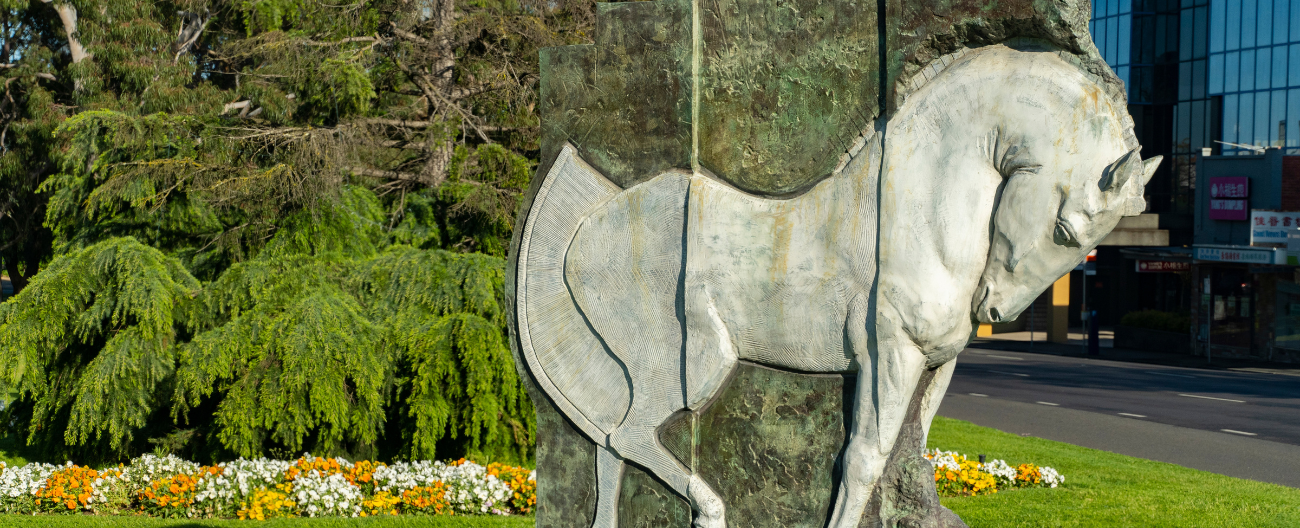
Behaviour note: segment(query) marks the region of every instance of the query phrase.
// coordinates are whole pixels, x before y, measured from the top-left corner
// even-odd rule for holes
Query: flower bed
[[[97,470],[68,463],[63,465],[35,464],[9,468],[0,461],[0,513],[99,514],[139,513],[163,518],[231,518],[260,520],[277,517],[362,517],[380,515],[531,514],[536,501],[535,471],[493,463],[486,466],[463,460],[448,463],[431,461],[384,463],[304,456],[296,460],[243,459],[206,467],[171,456],[143,455],[127,465]]]
[[[996,459],[983,463],[971,460],[958,452],[935,450],[923,454],[934,466],[936,489],[941,496],[972,496],[993,493],[1007,489],[1031,487],[1044,487],[1055,488],[1064,482],[1064,477],[1051,467],[1023,464],[1013,467],[1004,461]]]

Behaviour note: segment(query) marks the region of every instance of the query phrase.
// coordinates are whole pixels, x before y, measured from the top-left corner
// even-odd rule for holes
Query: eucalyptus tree
[[[0,395],[9,394],[3,423],[17,424],[34,457],[115,458],[154,448],[197,456],[285,454],[306,450],[372,456],[476,456],[519,461],[531,457],[532,412],[513,369],[504,333],[503,262],[515,210],[536,161],[536,48],[583,41],[591,26],[591,4],[502,0],[363,0],[335,3],[297,0],[89,1],[0,0],[0,256],[20,293],[0,305]]]

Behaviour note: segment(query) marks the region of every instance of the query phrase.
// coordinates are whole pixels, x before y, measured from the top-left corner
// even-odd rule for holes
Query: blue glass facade
[[[1219,121],[1206,118],[1217,106],[1207,92],[1205,83],[1209,44],[1205,31],[1209,24],[1209,0],[1095,0],[1090,25],[1095,44],[1112,68],[1125,83],[1137,134],[1144,147],[1144,156],[1162,155],[1168,158],[1147,188],[1148,210],[1159,213],[1188,213],[1194,196],[1194,154],[1219,136],[1212,131]]]
[[[1213,96],[1222,96],[1222,141],[1229,143],[1266,147],[1300,147],[1300,5],[1293,6],[1291,0],[1212,0],[1210,7],[1211,16],[1208,31],[1210,46],[1208,92]],[[1249,150],[1225,145],[1222,153],[1249,152]]]

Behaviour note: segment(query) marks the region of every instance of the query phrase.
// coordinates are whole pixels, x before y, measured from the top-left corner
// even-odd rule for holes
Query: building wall
[[[1197,172],[1195,208],[1195,244],[1250,245],[1250,229],[1248,221],[1232,221],[1210,220],[1209,213],[1208,180],[1212,177],[1244,176],[1250,178],[1248,208],[1274,210],[1282,208],[1282,173],[1286,157],[1281,150],[1271,149],[1263,155],[1247,156],[1214,156],[1201,158]]]

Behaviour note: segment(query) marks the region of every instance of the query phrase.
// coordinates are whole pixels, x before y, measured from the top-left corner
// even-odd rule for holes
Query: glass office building
[[[1214,147],[1221,138],[1221,97],[1208,89],[1212,42],[1209,29],[1214,23],[1215,9],[1222,11],[1225,1],[1195,0],[1095,0],[1090,27],[1095,45],[1128,88],[1129,109],[1134,119],[1136,132],[1144,148],[1143,156],[1164,155],[1167,160],[1147,188],[1148,211],[1165,215],[1190,215],[1193,203],[1195,154],[1203,147]]]

